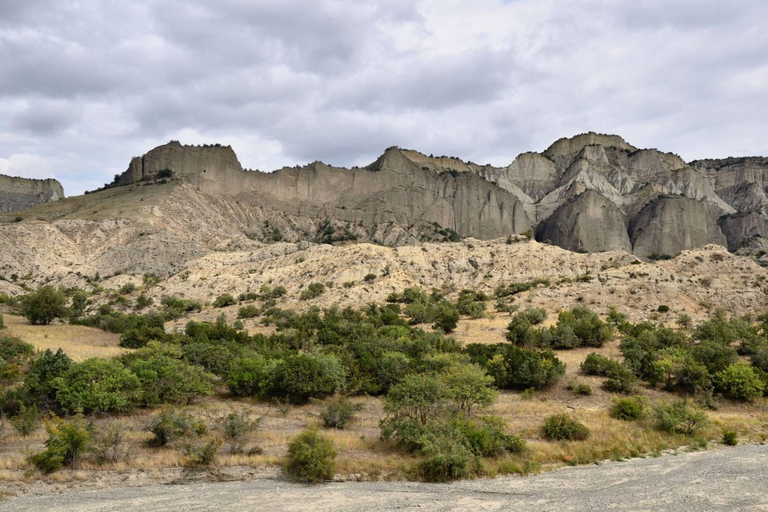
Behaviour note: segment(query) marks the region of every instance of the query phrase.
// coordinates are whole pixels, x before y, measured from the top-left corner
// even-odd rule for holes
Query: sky
[[[634,145],[674,152],[687,159],[768,154],[768,0],[344,0],[0,0],[0,173],[33,178],[56,177],[70,196],[99,187],[127,168],[130,159],[172,139],[187,144],[218,143],[232,145],[244,167],[265,171],[319,160],[338,166],[367,165],[391,145],[496,165],[507,165],[522,151],[542,151],[557,139],[589,131],[618,134]]]

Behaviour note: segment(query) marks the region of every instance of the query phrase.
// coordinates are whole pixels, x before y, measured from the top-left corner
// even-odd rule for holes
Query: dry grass
[[[43,351],[47,349],[54,351],[61,347],[74,361],[82,361],[89,358],[98,357],[108,358],[120,355],[128,350],[118,346],[119,335],[105,332],[95,328],[57,323],[45,326],[38,326],[30,325],[24,317],[13,315],[4,315],[6,330],[3,330],[3,334],[18,337]]]

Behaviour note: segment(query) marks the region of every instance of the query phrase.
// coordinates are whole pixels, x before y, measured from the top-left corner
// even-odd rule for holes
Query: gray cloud
[[[319,159],[337,165],[367,164],[391,144],[497,164],[508,164],[519,151],[544,149],[557,138],[589,130],[619,133],[636,145],[675,151],[687,159],[767,152],[768,34],[764,29],[768,5],[759,0],[745,0],[736,5],[714,0],[587,0],[578,3],[565,0],[386,0],[219,0],[115,0],[85,4],[74,0],[6,0],[0,4],[0,164],[18,174],[55,173],[71,194],[100,185],[125,168],[130,158],[174,137],[233,144],[247,167],[267,169]]]

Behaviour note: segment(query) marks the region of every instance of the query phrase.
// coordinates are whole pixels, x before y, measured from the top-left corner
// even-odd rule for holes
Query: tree
[[[67,312],[65,295],[51,286],[47,284],[35,292],[25,295],[21,300],[21,312],[29,321],[32,325],[47,325],[55,319],[65,317]]]
[[[491,405],[499,393],[492,387],[494,380],[485,370],[474,364],[461,364],[452,366],[442,375],[441,379],[448,388],[450,396],[459,408],[466,416],[470,416],[473,406],[483,407]]]
[[[452,307],[444,307],[439,310],[433,329],[440,330],[446,333],[450,333],[454,331],[458,323],[459,318],[459,314],[458,310]]]
[[[440,413],[445,404],[445,400],[450,396],[450,392],[446,385],[435,377],[423,374],[414,374],[405,377],[401,382],[393,386],[385,398],[384,405],[385,412],[395,418],[407,419],[425,425]]]

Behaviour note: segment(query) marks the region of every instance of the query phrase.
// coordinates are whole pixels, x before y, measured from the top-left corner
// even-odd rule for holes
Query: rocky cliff
[[[36,180],[38,179],[30,179],[0,175],[0,213],[6,213],[19,211],[36,205],[64,198],[64,191],[60,183],[54,179]]]
[[[243,171],[232,148],[217,146],[184,146],[174,141],[133,160],[117,184],[140,183],[170,170],[174,178],[191,184],[196,190],[211,197],[230,198],[241,208],[258,209],[268,226],[248,225],[249,234],[258,238],[280,235],[295,240],[366,239],[391,246],[450,235],[488,239],[521,232],[533,227],[537,238],[571,250],[600,251],[619,249],[641,255],[673,253],[714,242],[736,250],[747,239],[768,233],[768,158],[731,158],[687,163],[677,155],[653,149],[639,149],[615,135],[589,133],[559,140],[541,153],[525,152],[506,167],[480,165],[453,157],[425,155],[413,150],[391,148],[366,168],[337,168],[319,162],[269,173]]]

